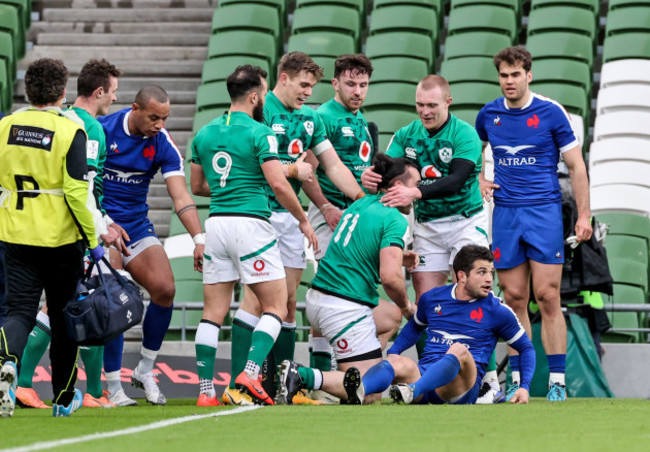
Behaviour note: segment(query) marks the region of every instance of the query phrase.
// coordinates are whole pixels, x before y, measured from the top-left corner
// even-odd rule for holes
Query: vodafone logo
[[[341,351],[345,351],[348,347],[348,341],[345,339],[341,339],[336,342],[337,346]]]
[[[265,264],[264,261],[260,260],[256,260],[253,265],[253,266],[256,271],[260,272],[265,268]]]
[[[366,141],[363,141],[360,146],[359,151],[359,156],[364,162],[368,162],[370,158],[371,152],[371,148],[370,144]]]
[[[426,165],[428,166],[423,167],[421,171],[421,174],[422,178],[428,178],[430,179],[443,177],[441,173],[435,166],[431,165]]]
[[[290,143],[287,151],[289,156],[295,159],[297,159],[303,151],[303,145],[302,141],[298,139],[293,139]]]

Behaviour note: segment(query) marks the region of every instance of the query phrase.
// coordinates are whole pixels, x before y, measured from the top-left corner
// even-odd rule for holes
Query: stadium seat
[[[17,75],[17,62],[14,54],[15,52],[13,41],[11,34],[5,31],[0,30],[0,61],[4,62],[8,78],[11,82],[13,96],[13,83],[16,79]]]
[[[189,233],[184,233],[167,237],[164,241],[163,246],[168,258],[171,259],[179,257],[192,257],[195,246]]]
[[[349,8],[343,6],[329,5],[317,5],[295,9],[292,27],[292,34],[308,33],[313,32],[334,32],[349,35],[353,37],[355,44],[355,48],[359,48],[358,43],[360,31],[360,22],[359,15]]]
[[[404,57],[403,58],[395,57],[386,57],[384,58],[377,58],[372,60],[373,72],[371,79],[371,84],[382,82],[400,82],[416,84],[429,73],[426,63],[422,60]],[[371,85],[370,90],[373,90]]]
[[[521,24],[521,14],[522,10],[521,5],[524,3],[519,0],[451,0],[451,5],[450,9],[460,8],[468,6],[483,5],[499,6],[508,8],[514,10],[517,20],[517,24]]]
[[[595,15],[599,14],[600,4],[600,0],[531,0],[531,11],[542,8],[558,6],[565,6],[578,7],[590,10]]]
[[[600,75],[600,88],[606,88],[613,85],[631,83],[641,83],[650,84],[650,60],[638,59],[628,59],[624,60],[612,61],[602,65]]]
[[[403,5],[395,5],[397,6],[387,7],[376,9],[371,14],[369,31],[370,35],[374,35],[387,32],[396,32],[400,31],[413,32],[424,34],[430,37],[434,46],[438,46],[438,21],[435,10],[431,7]]]
[[[608,258],[623,258],[632,260],[648,266],[648,242],[643,238],[629,235],[609,234],[608,233],[605,244]]]
[[[455,8],[450,11],[448,27],[448,36],[452,36],[456,34],[470,32],[489,32],[507,35],[513,44],[517,44],[519,31],[515,13],[512,9],[496,5],[470,5],[470,6]]]
[[[563,59],[542,59],[533,63],[532,69],[533,75],[533,81],[538,82],[567,83],[581,87],[586,92],[589,99],[592,87],[592,78],[590,68],[586,63],[582,62]]]
[[[596,116],[594,127],[594,141],[614,137],[629,136],[631,137],[636,136],[650,141],[650,130],[648,126],[650,119],[650,113],[638,112],[621,111],[605,114],[600,114]]]
[[[622,84],[598,90],[598,94],[596,110],[597,114],[602,114],[620,111],[639,111],[650,112],[650,84]]]
[[[268,73],[267,79],[269,82],[269,86],[273,86],[274,74],[270,69],[268,60],[262,58],[258,58],[250,56],[225,56],[225,57],[209,59],[205,61],[203,65],[201,82],[204,84],[210,82],[225,81],[237,66],[248,64],[262,68]]]
[[[639,333],[632,331],[615,331],[618,329],[634,329],[640,327],[637,314],[634,312],[613,312],[607,311],[608,317],[613,329],[611,329],[601,335],[601,342],[608,343],[634,343],[639,342]]]
[[[419,6],[434,8],[439,21],[438,28],[441,31],[444,24],[444,6],[447,0],[373,0],[373,9],[380,9],[386,7],[390,7],[398,5],[405,6]]]
[[[200,85],[197,90],[196,108],[198,112],[209,109],[229,109],[231,101],[227,89],[225,81],[220,81],[218,82],[212,82]]]
[[[650,216],[650,205],[647,200],[650,199],[650,189],[639,186],[622,184],[593,187],[590,190],[590,199],[592,214],[597,216],[600,214],[618,212],[627,213],[644,216]]]
[[[378,126],[380,134],[389,134],[391,135],[401,128],[409,124],[413,121],[419,119],[413,104],[412,112],[387,110],[374,110],[370,112],[363,112],[368,122],[375,122]]]
[[[170,263],[174,277],[174,281],[202,281],[202,274],[193,270],[194,262],[193,255],[189,257],[181,257],[170,259]]]
[[[7,68],[3,61],[0,59],[0,111],[9,113],[11,110],[12,104],[13,82],[9,77],[7,72]]]
[[[208,54],[208,58],[212,58],[228,56],[246,56],[261,57],[268,61],[270,67],[274,67],[277,56],[277,43],[273,36],[266,33],[251,31],[227,31],[212,35],[209,41]]]
[[[174,301],[175,302],[198,302],[203,303],[204,299],[203,288],[202,282],[195,280],[175,280],[176,291]],[[191,312],[194,317],[199,312],[199,321],[202,310],[194,311],[187,310],[186,315]],[[194,325],[198,325],[198,321]]]
[[[288,52],[297,51],[301,51],[311,56],[327,56],[335,58],[342,54],[353,53],[357,52],[357,43],[352,36],[339,33],[317,32],[310,32],[290,36],[288,43]]]
[[[301,8],[305,7],[309,7],[315,5],[341,6],[355,9],[361,15],[365,13],[367,1],[363,0],[296,0],[296,11]]]
[[[621,137],[619,138],[611,138],[593,142],[590,147],[589,160],[590,167],[603,163],[619,161],[634,161],[646,163],[650,163],[650,141],[632,137]]]
[[[207,109],[200,112],[195,113],[193,120],[193,124],[192,131],[194,135],[204,126],[210,122],[214,119],[221,116],[227,112],[228,107],[224,108]]]
[[[226,31],[243,30],[247,30],[261,32],[272,35],[276,41],[281,40],[281,23],[277,8],[261,4],[241,3],[243,4],[231,3],[218,8],[214,10],[211,29],[213,34]]]
[[[650,247],[650,218],[647,216],[616,212],[611,212],[609,213],[602,213],[597,216],[597,219],[601,222],[609,226],[609,234],[628,235],[642,238],[646,240],[648,246]]]
[[[627,258],[608,257],[610,272],[615,283],[624,284],[641,288],[647,295],[648,289],[648,278],[647,263],[641,263],[635,260]]]
[[[463,58],[456,58],[449,60],[444,60],[441,65],[440,70],[440,75],[444,77],[448,82],[488,82],[492,79],[498,86],[498,75],[494,65],[493,59],[488,57],[467,57]]]
[[[650,32],[644,33],[627,33],[610,36],[605,39],[603,47],[603,62],[607,63],[611,61],[623,59],[635,59],[639,58],[646,59],[650,59]]]
[[[605,36],[608,37],[618,34],[625,33],[637,33],[635,32],[647,33],[650,29],[650,4],[645,6],[619,8],[608,12],[607,16]]]
[[[482,56],[491,58],[502,49],[512,45],[512,41],[507,35],[488,32],[465,32],[446,37],[444,55],[445,60],[462,57]]]
[[[643,5],[650,6],[650,0],[610,0],[606,3],[608,3],[608,11],[612,11],[619,8],[626,8],[632,6],[641,6]]]
[[[452,102],[452,106],[450,107],[450,111],[453,115],[462,120],[468,123],[474,127],[476,123],[476,118],[481,108],[455,108]]]
[[[312,95],[307,99],[307,104],[316,107],[328,101],[334,97],[335,93],[331,83],[329,82],[320,82],[315,85],[312,89]]]
[[[581,147],[585,144],[586,123],[581,116],[570,113],[568,113],[569,118],[571,126],[579,142]]]
[[[462,82],[458,83],[450,83],[452,102],[451,106],[452,112],[456,109],[474,109],[478,112],[485,104],[502,96],[500,88],[498,84],[490,83],[468,82]]]
[[[19,16],[21,20],[23,26],[23,30],[28,30],[31,25],[31,14],[32,8],[31,6],[32,0],[0,0],[0,4],[10,5],[18,10]]]
[[[591,68],[593,64],[593,58],[594,52],[592,40],[586,36],[573,33],[559,32],[553,33],[542,33],[531,36],[527,38],[526,48],[532,55],[534,62],[544,58],[553,58],[551,59],[563,58],[580,61],[585,63]]]
[[[614,162],[600,163],[591,167],[589,178],[592,187],[615,184],[630,184],[650,188],[650,164],[643,163],[638,161],[612,161]],[[648,202],[650,206],[650,200]]]
[[[386,57],[406,57],[420,59],[425,61],[428,68],[432,68],[436,58],[436,50],[433,46],[431,39],[424,35],[416,33],[402,32],[388,32],[369,36],[366,42],[366,55],[371,59]]]
[[[287,8],[287,0],[219,0],[219,7],[234,4],[253,4],[270,6],[274,8],[278,11],[278,17],[281,18],[285,26],[286,24],[287,16],[286,12]]]
[[[369,112],[373,110],[386,110],[390,109],[397,110],[403,110],[409,112],[414,110],[415,102],[415,97],[416,85],[409,83],[374,83],[373,81],[363,106],[365,111]]]
[[[326,82],[330,82],[334,75],[334,69],[336,58],[327,56],[311,56],[314,62],[323,68],[323,76],[321,79],[321,83]]]
[[[536,83],[534,78],[531,86],[531,90],[540,95],[553,99],[559,103],[570,113],[576,114],[584,118],[588,124],[590,111],[586,91],[580,87],[572,85],[560,83]]]
[[[582,34],[588,36],[591,41],[595,43],[598,31],[597,26],[596,17],[593,12],[583,8],[568,6],[551,6],[530,11],[527,32],[528,36],[532,36],[540,33],[567,32]]]
[[[0,29],[9,32],[12,36],[14,47],[14,54],[16,59],[19,60],[25,57],[26,51],[26,33],[22,18],[19,13],[19,11],[16,7],[0,2]]]

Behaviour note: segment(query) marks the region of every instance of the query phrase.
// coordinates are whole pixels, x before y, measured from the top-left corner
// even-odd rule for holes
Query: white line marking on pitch
[[[24,452],[41,450],[68,445],[101,439],[143,432],[192,421],[213,417],[237,414],[259,408],[262,406],[244,406],[232,410],[224,411],[220,411],[203,415],[194,415],[171,419],[115,431],[91,434],[73,438],[62,439],[51,441],[35,443],[31,445],[1,450],[7,452]]]

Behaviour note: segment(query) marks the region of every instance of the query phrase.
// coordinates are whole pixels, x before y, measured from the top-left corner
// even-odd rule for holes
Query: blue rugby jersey
[[[103,205],[110,217],[116,221],[131,221],[146,217],[148,212],[147,197],[150,182],[160,168],[164,178],[172,176],[185,176],[183,156],[165,127],[153,137],[146,137],[131,135],[128,128],[128,119],[131,109],[127,108],[112,114],[97,118],[104,128],[106,138],[107,154],[104,170],[104,198]]]
[[[486,104],[480,111],[476,120],[476,128],[480,138],[491,145],[494,158],[495,182],[501,188],[494,190],[495,205],[526,206],[561,201],[561,192],[557,175],[557,166],[560,154],[580,145],[571,127],[569,118],[563,107],[553,100],[532,92],[528,102],[523,108],[508,108],[504,96]]]

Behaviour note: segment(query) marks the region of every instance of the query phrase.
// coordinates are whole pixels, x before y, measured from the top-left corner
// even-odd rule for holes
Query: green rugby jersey
[[[483,203],[479,187],[478,178],[482,165],[482,144],[474,127],[450,114],[448,122],[435,136],[431,137],[419,119],[400,129],[396,132],[389,145],[386,154],[392,157],[405,157],[415,161],[420,169],[422,178],[420,186],[436,183],[437,179],[448,175],[451,162],[454,158],[462,158],[476,163],[474,171],[458,193],[447,197],[438,199],[418,200],[415,204],[415,215],[418,222],[426,222],[459,215],[469,217],[481,211]]]
[[[90,171],[95,171],[94,184],[96,196],[99,201],[99,208],[102,214],[107,214],[102,205],[103,195],[103,180],[104,166],[107,152],[105,134],[102,125],[92,115],[82,108],[76,107],[71,107],[71,110],[83,121],[85,130],[87,135],[87,164]]]
[[[271,214],[267,193],[268,184],[260,167],[264,162],[278,158],[277,141],[271,129],[256,121],[244,112],[230,112],[215,119],[201,129],[192,142],[192,163],[201,164],[211,192],[210,214],[233,215],[252,215],[268,219]]]
[[[302,153],[310,148],[316,156],[332,145],[327,138],[323,124],[319,116],[313,108],[305,106],[298,110],[288,109],[276,96],[273,92],[268,92],[264,108],[264,123],[271,128],[277,137],[278,145],[278,156],[282,164],[288,165],[294,163]],[[272,211],[286,211],[277,200],[271,190],[266,187]],[[288,178],[296,194],[300,191],[302,183],[296,179]]]
[[[352,173],[361,187],[361,173],[371,165],[373,155],[373,144],[366,119],[360,111],[355,115],[351,113],[347,108],[332,98],[331,100],[323,104],[316,110],[324,125],[327,136],[342,162]],[[341,209],[345,209],[354,201],[343,194],[327,176],[323,168],[318,166],[316,173],[323,193],[330,203]]]
[[[366,196],[355,202],[346,210],[333,234],[333,238],[323,259],[319,262],[318,271],[311,285],[316,289],[333,295],[375,308],[378,303],[377,285],[379,280],[380,254],[381,249],[391,246],[396,246],[403,249],[409,232],[408,222],[397,209],[384,206],[380,201],[382,194]]]

